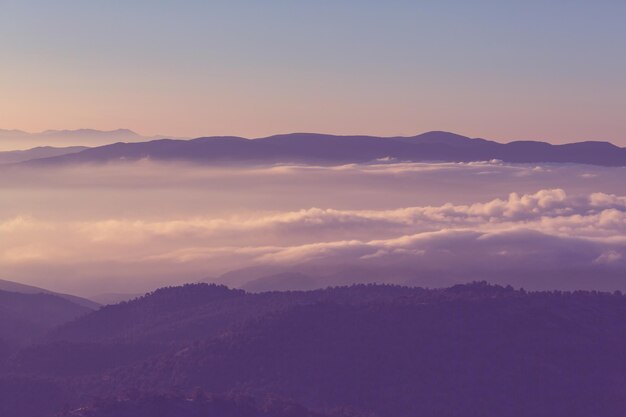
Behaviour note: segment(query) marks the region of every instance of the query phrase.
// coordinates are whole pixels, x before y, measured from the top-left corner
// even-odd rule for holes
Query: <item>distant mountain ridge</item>
[[[504,143],[478,138],[472,138],[448,132],[433,131],[410,137],[341,136],[310,133],[296,133],[252,139],[230,136],[206,137],[189,140],[165,139],[132,143],[117,143],[87,149],[77,153],[35,160],[28,164],[43,165],[98,163],[147,159],[166,161],[183,161],[206,164],[263,164],[294,163],[332,165],[352,163],[368,163],[380,160],[389,160],[413,162],[428,161],[453,162],[465,162],[499,160],[510,163],[575,163],[608,166],[626,166],[626,148],[621,148],[610,143],[590,141],[559,145],[535,141],[520,141]]]
[[[0,151],[0,164],[17,163],[30,160],[58,156],[72,153],[76,153],[88,148],[84,146],[59,147],[43,146],[30,149],[24,150],[4,151]]]
[[[22,293],[0,290],[0,344],[18,345],[30,341],[34,338],[42,335],[51,328],[72,320],[94,310],[50,293]],[[7,358],[1,357],[0,364]]]
[[[91,310],[95,310],[101,307],[100,304],[91,300],[70,294],[59,293],[38,287],[0,279],[0,291],[5,291],[26,294],[47,294],[62,298],[80,306],[85,307]]]
[[[0,129],[0,151],[22,150],[37,147],[59,147],[82,146],[99,146],[121,141],[130,142],[144,141],[154,139],[166,137],[165,135],[160,135],[152,137],[146,137],[128,129],[118,129],[105,131],[101,130],[91,129],[57,130],[48,130],[41,132],[32,133],[19,130],[12,130]]]
[[[63,129],[59,130],[51,129],[40,132],[29,132],[13,129],[0,129],[0,139],[13,138],[44,137],[116,137],[142,137],[134,131],[127,129],[104,130],[90,129]]]

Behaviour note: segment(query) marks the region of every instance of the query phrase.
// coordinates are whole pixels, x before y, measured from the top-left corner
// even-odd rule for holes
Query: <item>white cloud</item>
[[[447,271],[466,272],[479,279],[486,270],[505,275],[521,271],[553,271],[573,268],[598,270],[626,271],[626,190],[620,181],[610,182],[622,172],[590,167],[510,165],[497,161],[463,164],[382,163],[328,167],[282,166],[228,170],[162,165],[143,160],[132,166],[69,168],[40,175],[35,172],[12,173],[0,178],[0,192],[10,193],[19,188],[14,199],[5,199],[0,207],[0,271],[5,279],[20,279],[37,284],[65,282],[63,290],[70,291],[75,283],[98,279],[103,288],[118,278],[142,280],[213,276],[234,269],[267,265],[277,267],[299,265],[337,267],[360,264],[367,270],[395,267],[416,274],[426,271],[434,276],[445,276]],[[580,172],[595,174],[581,182]],[[49,204],[59,195],[56,205]]]
[[[623,259],[623,254],[614,250],[609,250],[611,251],[604,252],[594,260],[594,263],[603,264],[613,264]]]
[[[263,254],[262,260],[297,259],[299,254],[308,253],[308,257],[321,258],[347,247],[353,250],[360,248],[361,256],[371,256],[383,246],[387,248],[399,247],[446,233],[475,233],[481,236],[491,236],[523,230],[539,232],[545,235],[583,239],[619,238],[626,233],[626,198],[598,193],[587,196],[570,197],[562,189],[551,189],[523,195],[511,193],[508,198],[467,205],[444,204],[440,206],[413,207],[390,210],[343,210],[314,208],[289,212],[218,218],[194,218],[153,221],[120,219],[74,222],[47,222],[31,218],[17,217],[0,222],[0,230],[7,237],[0,247],[0,254],[5,253],[4,259],[14,259],[17,263],[21,257],[5,256],[16,248],[10,243],[36,239],[42,247],[47,244],[50,250],[40,250],[40,258],[58,259],[62,252],[69,257],[77,255],[89,259],[125,258],[155,256],[160,253],[177,252],[187,247],[222,248],[261,247],[286,247],[274,253]],[[342,239],[351,236],[359,238]]]

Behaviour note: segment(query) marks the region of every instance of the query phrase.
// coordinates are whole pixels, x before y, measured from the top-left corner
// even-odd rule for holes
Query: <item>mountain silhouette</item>
[[[54,327],[67,322],[92,311],[91,309],[51,294],[38,293],[27,294],[0,290],[0,351],[4,350],[5,356],[0,357],[0,364],[7,359],[7,351],[32,341]]]
[[[220,393],[249,396],[254,405],[269,397],[282,398],[307,410],[355,409],[359,415],[388,417],[460,415],[553,416],[623,416],[626,410],[622,387],[626,373],[626,328],[626,297],[620,293],[576,292],[530,292],[480,283],[433,290],[385,285],[358,285],[311,291],[249,293],[215,285],[197,284],[161,289],[134,300],[103,308],[61,325],[34,344],[19,349],[0,377],[0,412],[15,417],[55,415],[67,403],[65,415],[105,417],[116,415],[151,416],[148,404],[159,397],[164,407],[182,410],[188,401],[190,407],[210,407],[202,398],[219,398]]]
[[[128,129],[119,129],[106,131],[91,129],[59,130],[48,130],[41,132],[33,133],[17,130],[12,130],[0,129],[0,151],[22,150],[37,147],[59,147],[82,146],[98,146],[120,141],[134,142],[148,139]]]
[[[100,308],[101,304],[92,300],[74,295],[55,292],[43,288],[0,279],[0,290],[26,294],[50,294],[67,300],[75,304],[94,310]]]
[[[0,164],[17,163],[33,159],[37,159],[58,156],[72,153],[76,153],[88,148],[83,146],[59,147],[61,148],[47,146],[43,146],[26,150],[4,151],[0,152]]]
[[[560,145],[555,145],[544,142],[522,141],[503,143],[477,138],[471,138],[448,132],[428,132],[412,137],[339,136],[309,133],[297,133],[254,139],[235,137],[207,137],[189,140],[166,139],[134,143],[117,143],[88,149],[77,153],[33,160],[29,164],[44,165],[83,163],[96,163],[145,159],[217,164],[261,164],[294,163],[333,165],[351,163],[365,163],[379,160],[465,162],[496,160],[513,163],[577,163],[607,166],[626,166],[626,150],[606,142],[591,141]]]

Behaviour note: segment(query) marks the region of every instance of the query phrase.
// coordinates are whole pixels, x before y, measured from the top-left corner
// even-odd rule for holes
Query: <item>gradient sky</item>
[[[626,2],[619,0],[471,1],[275,1],[39,0],[0,0],[0,127],[32,131],[87,127],[101,129],[129,128],[146,135],[161,134],[188,136],[233,134],[253,137],[290,131],[311,131],[346,134],[408,135],[430,130],[446,130],[494,139],[538,139],[560,142],[590,139],[610,140],[626,147]]]

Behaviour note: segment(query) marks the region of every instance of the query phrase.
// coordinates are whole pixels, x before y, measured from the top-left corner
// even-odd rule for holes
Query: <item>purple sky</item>
[[[230,134],[254,137],[280,132],[311,131],[345,134],[408,135],[430,130],[445,130],[500,140],[535,139],[559,142],[598,139],[626,145],[626,82],[626,44],[626,3],[619,1],[490,1],[384,2],[374,1],[258,2],[152,1],[140,0],[102,2],[9,0],[0,2],[0,128],[31,130],[87,128],[103,129],[130,128],[147,135],[160,134],[187,136]]]

